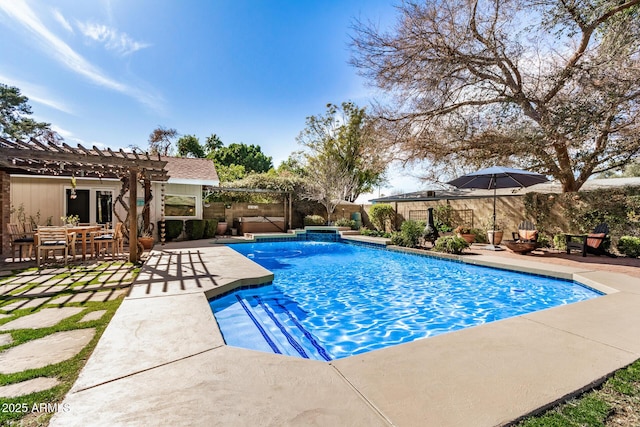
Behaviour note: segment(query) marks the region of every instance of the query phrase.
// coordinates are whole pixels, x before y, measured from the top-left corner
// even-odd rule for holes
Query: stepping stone
[[[35,329],[49,327],[55,325],[61,321],[78,313],[82,312],[85,308],[77,307],[63,307],[61,308],[46,308],[36,313],[24,316],[9,322],[0,326],[0,331],[4,331],[18,329]]]
[[[10,317],[13,315],[0,313],[0,320],[8,317]],[[0,306],[0,310],[3,310],[2,306],[1,308]]]
[[[12,338],[11,334],[6,333],[4,334],[0,334],[0,346],[10,344],[13,342],[13,338]]]
[[[104,302],[113,300],[118,298],[119,296],[127,293],[128,289],[118,289],[96,292],[85,292],[72,295],[65,295],[58,297],[52,301],[52,303],[59,304],[75,303],[94,302]]]
[[[21,283],[13,283],[13,282],[8,284],[0,285],[0,295],[8,295],[12,292],[24,287],[25,288],[26,288],[25,284]]]
[[[55,333],[36,340],[30,341],[0,353],[0,374],[9,374],[19,372],[30,369],[35,369],[62,362],[72,357],[82,350],[91,340],[95,333],[95,328],[89,328]]]
[[[33,393],[46,390],[56,386],[61,383],[57,378],[41,377],[36,378],[18,383],[5,386],[0,386],[0,398],[11,398]]]
[[[21,299],[16,301],[12,303],[1,307],[0,310],[7,311],[12,311],[20,309],[33,308],[38,307],[49,302],[51,299],[51,297],[43,297],[41,298],[37,298],[26,300],[28,299]]]
[[[18,294],[21,296],[32,296],[44,293],[50,294],[53,293],[58,293],[70,289],[66,286],[51,286],[41,285],[43,286],[38,286],[31,289],[26,292]]]
[[[89,313],[83,317],[80,321],[81,322],[86,322],[100,319],[107,311],[108,310],[98,310]],[[2,336],[0,334],[0,340]]]

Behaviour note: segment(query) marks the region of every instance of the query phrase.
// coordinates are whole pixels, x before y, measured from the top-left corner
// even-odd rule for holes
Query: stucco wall
[[[493,211],[493,197],[486,198],[452,199],[446,200],[409,202],[395,202],[389,203],[395,208],[398,215],[398,227],[402,221],[410,219],[411,211],[423,211],[431,207],[435,207],[439,205],[447,204],[451,205],[454,210],[467,210],[471,212],[468,221],[463,225],[482,228],[492,219]],[[523,199],[522,196],[501,196],[496,199],[496,221],[503,226],[503,230],[509,234],[513,231],[516,231],[518,224],[525,219]]]

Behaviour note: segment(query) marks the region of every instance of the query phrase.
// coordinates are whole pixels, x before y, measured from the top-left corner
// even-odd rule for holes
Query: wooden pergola
[[[4,172],[7,183],[2,185],[2,215],[0,232],[4,235],[6,228],[6,217],[5,212],[11,204],[6,202],[9,197],[8,174],[25,172],[36,175],[105,178],[116,178],[129,181],[129,261],[139,262],[138,244],[130,236],[137,236],[137,182],[140,177],[147,183],[154,181],[167,181],[169,177],[165,169],[167,161],[161,161],[159,155],[153,157],[147,153],[127,152],[123,150],[114,151],[110,149],[102,150],[94,146],[90,150],[80,145],[75,148],[63,143],[59,145],[50,142],[45,144],[33,139],[27,142],[11,141],[0,137],[0,170]]]

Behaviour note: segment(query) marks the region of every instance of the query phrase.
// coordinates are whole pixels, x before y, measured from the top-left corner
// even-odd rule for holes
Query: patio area
[[[507,423],[601,382],[610,373],[640,358],[640,278],[637,260],[540,254],[525,256],[474,249],[472,254],[461,257],[464,262],[503,267],[578,280],[607,294],[592,300],[512,318],[327,363],[274,355],[225,346],[206,299],[240,285],[270,282],[272,274],[224,246],[201,241],[156,245],[66,399],[69,411],[55,414],[51,426],[122,425],[385,425],[493,426]]]

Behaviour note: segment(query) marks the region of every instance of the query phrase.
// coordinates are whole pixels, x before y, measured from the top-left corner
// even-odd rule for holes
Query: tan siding
[[[53,225],[62,225],[60,217],[65,215],[65,189],[71,186],[70,179],[11,176],[11,204],[14,209],[14,213],[11,217],[11,222],[17,222],[17,209],[23,204],[27,219],[40,213],[39,225],[45,225],[50,216]],[[116,181],[107,181],[89,180],[77,178],[77,189],[101,190],[114,190],[114,199],[118,192],[121,184]]]

